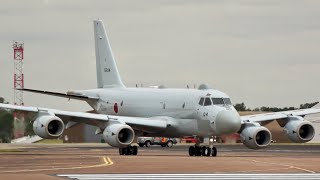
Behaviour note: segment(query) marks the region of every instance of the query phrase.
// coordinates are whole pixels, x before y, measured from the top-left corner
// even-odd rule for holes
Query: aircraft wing
[[[303,109],[287,111],[276,112],[268,113],[257,114],[253,115],[241,116],[242,123],[249,122],[263,122],[270,121],[274,120],[285,119],[290,116],[300,116],[304,117],[306,115],[320,113],[320,109],[318,108],[310,108],[308,109]]]
[[[138,129],[150,129],[157,130],[167,128],[167,121],[165,117],[155,117],[149,118],[135,117],[113,116],[83,112],[76,112],[53,109],[34,107],[19,106],[8,104],[4,104],[0,103],[0,109],[12,109],[12,110],[28,112],[33,113],[37,113],[46,112],[53,115],[57,116],[63,120],[67,124],[66,126],[67,128],[79,123],[84,123],[100,127],[103,127],[106,122],[111,121],[117,121],[120,123],[124,123],[134,127],[131,128]]]

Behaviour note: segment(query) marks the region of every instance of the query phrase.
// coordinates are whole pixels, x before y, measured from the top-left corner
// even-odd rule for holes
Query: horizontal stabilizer
[[[27,89],[17,89],[19,90],[35,93],[48,95],[62,97],[70,99],[74,99],[87,101],[92,100],[96,100],[100,99],[98,97],[94,97],[77,94],[63,93],[62,93],[46,91],[41,90]]]

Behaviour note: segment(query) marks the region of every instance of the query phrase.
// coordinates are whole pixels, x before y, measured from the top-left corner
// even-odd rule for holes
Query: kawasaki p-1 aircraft
[[[75,112],[35,107],[25,107],[6,104],[0,104],[0,108],[29,112],[35,114],[33,129],[36,134],[43,138],[57,138],[63,134],[64,130],[80,123],[85,123],[97,127],[95,134],[102,134],[105,141],[111,146],[119,148],[119,155],[138,155],[138,146],[131,146],[136,136],[154,136],[173,137],[194,136],[199,139],[209,137],[209,147],[201,146],[200,141],[193,146],[189,147],[189,156],[217,156],[217,150],[213,145],[213,137],[218,136],[239,133],[244,145],[252,149],[258,149],[267,147],[273,138],[269,130],[262,126],[276,119],[291,141],[299,143],[307,142],[314,138],[315,132],[313,125],[304,119],[304,115],[319,113],[320,109],[312,108],[308,109],[287,111],[246,116],[240,116],[233,106],[228,95],[220,91],[209,88],[205,85],[201,85],[198,89],[174,89],[161,87],[157,88],[128,88],[123,84],[116,65],[102,20],[94,20],[94,25],[95,51],[98,89],[70,91],[66,93],[60,93],[27,89],[22,89],[25,91],[85,101],[93,108],[95,113]]]

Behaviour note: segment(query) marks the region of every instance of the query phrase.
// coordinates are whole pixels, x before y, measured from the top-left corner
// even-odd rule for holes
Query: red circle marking
[[[117,113],[118,113],[118,106],[116,102],[114,105],[114,112]]]

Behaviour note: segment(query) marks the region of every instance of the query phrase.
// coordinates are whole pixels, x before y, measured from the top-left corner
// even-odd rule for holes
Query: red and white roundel
[[[114,105],[114,112],[117,113],[118,113],[118,104],[116,102]]]

